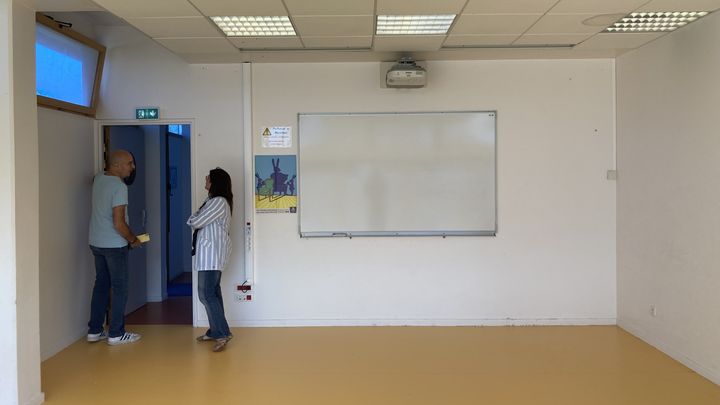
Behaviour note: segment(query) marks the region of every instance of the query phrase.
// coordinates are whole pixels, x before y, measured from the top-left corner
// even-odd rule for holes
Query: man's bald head
[[[135,167],[133,157],[128,151],[124,150],[116,150],[110,154],[109,159],[109,167],[107,171],[109,175],[117,176],[123,179],[127,177],[131,174]]]

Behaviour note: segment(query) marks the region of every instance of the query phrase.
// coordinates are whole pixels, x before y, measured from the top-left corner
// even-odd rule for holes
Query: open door
[[[192,233],[186,222],[191,213],[191,203],[190,140],[190,125],[168,125],[166,133],[167,191],[166,223],[167,241],[166,258],[167,264],[167,293],[168,297],[187,296],[192,296],[192,266],[191,249]]]
[[[143,131],[137,126],[114,126],[112,127],[104,127],[104,149],[105,163],[107,168],[108,152],[120,149],[126,150],[133,154],[137,173],[133,183],[128,186],[128,202],[127,213],[131,230],[136,234],[146,233],[146,187],[143,163],[145,162],[145,137]],[[129,273],[128,298],[125,313],[129,313],[144,305],[147,301],[146,287],[147,273],[146,248],[130,249],[128,260]]]
[[[109,151],[124,149],[135,155],[136,175],[133,183],[128,186],[128,215],[131,229],[136,233],[150,233],[151,241],[140,248],[131,250],[129,257],[129,295],[126,313],[132,313],[125,322],[140,324],[192,324],[192,263],[190,253],[192,234],[185,222],[190,215],[192,206],[190,125],[186,124],[150,125],[113,125],[103,126],[103,141],[105,161]]]

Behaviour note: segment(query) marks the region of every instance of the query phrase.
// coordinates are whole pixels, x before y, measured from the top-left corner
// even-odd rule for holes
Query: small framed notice
[[[286,126],[288,127],[262,127],[261,131],[262,147],[267,148],[288,148],[292,146],[292,127]]]

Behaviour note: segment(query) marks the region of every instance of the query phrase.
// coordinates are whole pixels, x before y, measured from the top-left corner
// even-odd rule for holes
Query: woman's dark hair
[[[231,179],[228,173],[219,167],[211,170],[209,173],[210,186],[209,195],[210,198],[217,197],[221,197],[225,198],[229,205],[232,214],[233,204],[233,197]]]

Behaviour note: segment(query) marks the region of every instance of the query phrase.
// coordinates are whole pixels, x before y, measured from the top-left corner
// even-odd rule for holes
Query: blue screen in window
[[[82,65],[81,61],[60,53],[42,45],[36,44],[36,67],[37,94],[43,96],[69,102],[74,104],[88,106],[84,98],[82,71]]]

